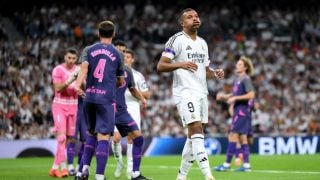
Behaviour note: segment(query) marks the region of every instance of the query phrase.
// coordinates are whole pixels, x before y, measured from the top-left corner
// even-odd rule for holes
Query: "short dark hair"
[[[122,40],[115,40],[113,44],[116,46],[125,46],[126,48],[126,45],[124,41]]]
[[[127,48],[125,51],[125,53],[127,53],[131,54],[131,55],[134,59],[135,56],[134,51],[131,49]]]
[[[185,8],[187,9],[183,9],[180,14],[180,22],[182,19],[182,17],[185,12],[192,11],[196,11],[194,9],[190,8]]]
[[[102,21],[101,24],[100,22],[98,27],[99,35],[100,37],[109,38],[111,38],[113,35],[115,27],[114,28],[114,23],[112,21],[106,20],[107,21]]]
[[[69,53],[73,54],[78,55],[78,51],[74,48],[68,48],[65,50],[65,54]]]

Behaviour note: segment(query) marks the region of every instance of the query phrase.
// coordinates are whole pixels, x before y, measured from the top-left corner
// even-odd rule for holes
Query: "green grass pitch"
[[[232,172],[232,170],[228,172],[213,172],[213,174],[217,180],[320,180],[320,154],[316,154],[314,155],[292,155],[270,156],[251,155],[250,159],[252,167],[252,172]],[[48,176],[48,173],[53,161],[53,157],[49,158],[29,158],[7,159],[0,159],[0,179],[3,180],[51,180],[56,179]],[[156,180],[175,180],[181,157],[179,156],[159,156],[157,157],[144,157],[142,161],[141,171],[146,176]],[[106,171],[106,176],[108,180],[112,180],[115,179],[113,174],[116,164],[112,155],[109,159]],[[201,173],[196,163],[195,162],[189,174],[188,180],[202,180],[203,178]],[[225,155],[220,155],[218,156],[210,156],[210,165],[213,167],[221,164],[225,159]],[[90,170],[91,174],[91,179],[94,179],[95,158],[93,158],[92,166]],[[125,169],[120,180],[125,180]],[[63,178],[69,180],[73,179],[73,177]],[[232,166],[233,170],[236,166]]]

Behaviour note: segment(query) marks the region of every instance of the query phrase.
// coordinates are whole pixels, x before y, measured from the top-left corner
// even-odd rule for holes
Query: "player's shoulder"
[[[181,32],[183,31],[179,32],[170,37],[167,43],[167,45],[171,45],[180,40],[181,40],[181,39],[183,36],[183,32]]]
[[[63,69],[64,68],[63,64],[60,64],[56,65],[53,69],[54,72],[56,72]]]
[[[207,44],[205,40],[205,39],[200,36],[197,36],[197,37],[200,41],[201,43],[206,44]]]
[[[132,71],[134,75],[140,77],[140,78],[144,78],[143,74],[140,72],[132,68]]]
[[[181,30],[180,32],[178,32],[171,36],[169,39],[177,38],[178,37],[182,37],[183,33]]]

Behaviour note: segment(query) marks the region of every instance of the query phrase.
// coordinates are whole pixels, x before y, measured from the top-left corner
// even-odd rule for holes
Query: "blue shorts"
[[[139,130],[138,126],[134,120],[128,112],[126,109],[125,111],[117,112],[115,118],[115,125],[117,128],[122,137],[124,137],[128,135],[128,133],[132,132],[136,130]]]
[[[78,136],[81,142],[85,142],[86,141],[88,128],[86,120],[84,114],[83,106],[83,102],[78,102],[77,118],[76,121],[75,138],[78,139]]]
[[[84,101],[84,111],[86,122],[87,120],[89,130],[94,130],[96,134],[97,133],[106,134],[112,134],[114,130],[115,122],[115,104],[98,104]]]

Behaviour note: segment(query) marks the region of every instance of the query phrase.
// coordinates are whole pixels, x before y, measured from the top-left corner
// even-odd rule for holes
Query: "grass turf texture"
[[[212,171],[214,176],[218,180],[290,180],[320,180],[320,154],[314,155],[292,155],[270,156],[251,155],[252,172],[233,172],[232,170],[228,172],[218,172]],[[23,179],[32,180],[52,180],[57,178],[48,177],[48,173],[54,159],[49,157],[50,158],[29,158],[7,159],[0,159],[0,180],[19,180]],[[155,180],[175,180],[180,163],[181,157],[179,156],[160,156],[156,157],[144,157],[142,161],[141,172],[144,175]],[[108,180],[112,180],[115,179],[113,175],[116,165],[114,158],[111,156],[108,161],[107,169],[105,174]],[[203,178],[201,173],[196,163],[195,162],[188,176],[188,180],[202,180]],[[217,156],[210,156],[210,164],[212,168],[223,163],[225,159],[225,155],[221,155]],[[90,179],[94,179],[95,169],[95,156],[92,162],[92,166],[90,170],[91,174]],[[125,174],[126,170],[124,168],[123,174],[120,180],[125,180]],[[73,179],[73,177],[63,178],[66,179]],[[233,164],[232,169],[236,168]],[[78,161],[76,157],[75,162]],[[126,162],[124,158],[124,163]]]

